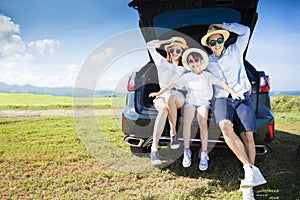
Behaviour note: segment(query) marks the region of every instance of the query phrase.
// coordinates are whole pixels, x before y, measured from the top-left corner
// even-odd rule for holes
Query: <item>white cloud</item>
[[[60,42],[58,40],[50,39],[42,39],[44,40],[32,41],[27,44],[29,45],[27,46],[37,49],[42,55],[47,49],[49,53],[52,54],[55,52],[55,48],[60,46]]]
[[[97,52],[91,55],[89,59],[90,63],[94,64],[96,65],[101,64],[101,63],[106,61],[107,62],[111,57],[113,52],[113,48],[107,48],[103,51],[105,52],[101,52],[99,53]]]
[[[53,54],[56,48],[61,45],[59,41],[54,39],[45,39],[29,42],[27,45],[22,39],[19,25],[14,23],[11,18],[0,14],[0,82],[4,82],[8,84],[13,84],[24,85],[28,84],[36,86],[54,87],[73,86],[76,79],[79,68],[78,66],[73,64],[67,65],[53,62],[49,63],[46,56],[43,57],[41,54]],[[38,52],[32,51],[37,50]]]
[[[0,22],[1,26],[0,28],[1,32],[11,32],[18,33],[20,32],[19,25],[18,25],[11,21],[11,18],[8,17],[3,15],[0,15]]]
[[[3,15],[0,15],[0,25],[1,23],[0,30],[0,56],[2,57],[6,57],[11,55],[23,53],[25,50],[25,45],[20,36],[18,35],[20,31],[19,26],[11,21],[11,18],[8,17]]]
[[[4,82],[11,85],[16,84],[21,85],[25,85],[29,84],[34,86],[45,87],[72,87],[74,84],[77,74],[76,72],[71,73],[67,73],[63,72],[62,73],[58,75],[36,74],[28,72],[26,73],[21,73],[18,71],[14,70],[10,70],[5,73],[0,75],[0,82]]]

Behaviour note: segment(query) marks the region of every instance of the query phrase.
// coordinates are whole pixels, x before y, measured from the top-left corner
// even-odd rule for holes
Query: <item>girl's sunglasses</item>
[[[221,37],[216,40],[213,40],[209,41],[209,45],[211,46],[215,46],[217,44],[215,43],[222,44],[224,42],[224,38]]]
[[[194,58],[196,59],[190,59],[188,60],[188,64],[191,64],[195,62],[196,63],[197,63],[201,60],[198,58]]]
[[[170,53],[174,53],[174,52],[179,55],[180,53],[181,55],[182,50],[178,49],[176,49],[170,48],[169,51]]]

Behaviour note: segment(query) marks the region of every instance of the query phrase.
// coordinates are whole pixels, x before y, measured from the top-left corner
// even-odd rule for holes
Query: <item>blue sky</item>
[[[83,64],[90,54],[100,45],[127,31],[138,29],[138,13],[127,5],[129,1],[125,0],[116,0],[106,1],[105,5],[98,0],[0,0],[0,82],[11,84],[58,87],[59,86],[73,86]],[[266,0],[260,0],[258,8],[259,18],[248,49],[247,59],[259,70],[264,70],[270,77],[272,90],[300,90],[298,75],[300,56],[298,55],[300,43],[299,37],[300,22],[300,2],[289,0],[284,1]],[[133,69],[144,64],[147,58],[144,52],[139,55],[132,55],[127,58],[119,59],[106,70],[102,78],[105,83],[101,84],[100,89],[113,89],[120,78]]]

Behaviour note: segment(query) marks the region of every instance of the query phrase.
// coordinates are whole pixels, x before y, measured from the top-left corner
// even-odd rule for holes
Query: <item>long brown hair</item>
[[[168,47],[167,54],[167,58],[166,58],[169,63],[173,63],[172,60],[169,50],[169,49]],[[182,59],[182,53],[181,53],[180,57],[178,58],[179,62],[178,61],[178,66],[183,66]],[[185,50],[182,49],[182,52]]]

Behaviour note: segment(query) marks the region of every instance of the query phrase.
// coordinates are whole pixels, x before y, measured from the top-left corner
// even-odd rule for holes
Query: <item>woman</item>
[[[154,40],[147,43],[147,47],[155,64],[157,68],[159,83],[161,89],[165,88],[168,84],[174,80],[178,79],[181,75],[187,72],[182,66],[181,59],[182,51],[188,48],[186,41],[180,37],[173,37],[168,40]],[[154,105],[158,112],[155,122],[154,126],[153,135],[153,140],[151,150],[151,163],[155,165],[160,165],[161,162],[158,150],[158,143],[164,128],[166,119],[168,116],[170,127],[171,149],[175,149],[179,148],[179,144],[177,138],[176,131],[177,109],[183,106],[184,102],[184,95],[180,91],[176,90],[171,90],[166,93],[162,95],[156,97],[154,101]],[[165,45],[165,50],[167,53],[167,58],[164,57],[155,50],[161,46],[161,45]]]

